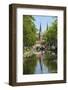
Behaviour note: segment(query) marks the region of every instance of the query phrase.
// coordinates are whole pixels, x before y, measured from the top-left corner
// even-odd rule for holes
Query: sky
[[[36,15],[35,17],[34,15],[35,20],[35,24],[38,29],[40,28],[40,24],[41,24],[42,32],[44,32],[46,30],[47,26],[48,23],[48,26],[51,25],[52,22],[56,19],[58,18],[55,16],[40,16]]]

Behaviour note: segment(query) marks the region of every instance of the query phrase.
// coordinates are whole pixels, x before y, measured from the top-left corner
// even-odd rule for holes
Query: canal
[[[34,54],[29,57],[24,57],[23,70],[23,74],[27,74],[25,75],[30,74],[44,74],[53,73],[57,73],[57,60],[56,55],[51,53],[52,54],[45,53],[41,53],[39,54]]]

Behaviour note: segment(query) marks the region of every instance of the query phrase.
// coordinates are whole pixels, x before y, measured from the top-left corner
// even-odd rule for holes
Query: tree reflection
[[[23,74],[33,74],[35,70],[36,62],[37,60],[36,55],[31,55],[33,56],[25,57],[24,57],[23,70]]]
[[[47,51],[44,56],[44,61],[43,59],[44,63],[44,66],[45,64],[48,68],[48,72],[51,73],[56,73],[57,71],[57,56],[54,52],[50,51],[50,52]]]

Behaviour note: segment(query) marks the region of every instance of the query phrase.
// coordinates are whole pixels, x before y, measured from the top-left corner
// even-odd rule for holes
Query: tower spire
[[[40,41],[41,33],[41,22],[40,24],[39,35],[39,39]]]
[[[48,24],[47,22],[47,26],[46,30],[48,30]]]

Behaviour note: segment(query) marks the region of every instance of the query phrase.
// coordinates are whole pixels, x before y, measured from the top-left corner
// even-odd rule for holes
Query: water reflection
[[[57,71],[57,63],[54,61],[44,61],[44,66],[45,64],[48,68],[48,72],[51,73],[56,73]]]
[[[37,65],[36,56],[37,55],[33,55],[29,57],[24,57],[23,68],[23,74],[34,74],[36,63]]]
[[[35,72],[33,73],[38,74],[43,74],[48,73],[48,67],[46,65],[45,66],[43,61],[44,55],[39,55],[39,57],[37,59],[37,63],[35,68]]]
[[[41,53],[36,55],[32,55],[28,57],[25,57],[24,59],[23,70],[23,74],[41,74],[52,73],[56,73],[57,71],[57,55],[56,57],[55,53],[50,52],[52,53],[46,52],[45,53]]]
[[[57,71],[57,56],[54,52],[48,53],[50,52],[46,52],[44,58],[43,63],[44,61],[44,65],[48,67],[48,72],[51,73],[56,73]]]

